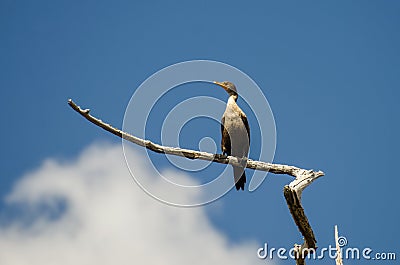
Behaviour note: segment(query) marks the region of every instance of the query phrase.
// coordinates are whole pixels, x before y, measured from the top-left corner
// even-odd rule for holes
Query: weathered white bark
[[[343,265],[342,255],[340,246],[339,242],[338,227],[339,226],[335,225],[335,234],[336,250],[336,265]]]

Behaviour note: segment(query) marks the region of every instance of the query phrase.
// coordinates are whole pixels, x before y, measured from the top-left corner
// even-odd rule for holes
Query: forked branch
[[[284,195],[293,218],[304,238],[304,243],[301,245],[296,245],[298,249],[299,258],[296,260],[297,264],[304,264],[304,258],[300,256],[305,248],[316,249],[316,240],[301,203],[301,197],[302,191],[316,179],[324,175],[322,171],[307,170],[292,166],[279,164],[275,164],[248,159],[246,167],[250,169],[265,171],[276,174],[285,174],[296,178],[289,184],[284,187]],[[214,154],[175,147],[170,147],[159,145],[148,140],[142,139],[127,133],[112,126],[91,115],[89,109],[82,109],[70,99],[68,101],[69,106],[90,122],[115,135],[126,140],[155,152],[162,153],[184,157],[191,159],[197,159],[232,165],[243,166],[241,162],[241,158],[219,154]]]

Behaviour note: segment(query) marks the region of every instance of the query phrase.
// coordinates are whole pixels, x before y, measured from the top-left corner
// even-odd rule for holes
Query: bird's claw
[[[226,159],[227,157],[227,155],[225,154],[215,154],[215,156],[213,156],[217,159]]]

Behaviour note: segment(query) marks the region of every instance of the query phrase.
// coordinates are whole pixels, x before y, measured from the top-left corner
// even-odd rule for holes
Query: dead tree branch
[[[336,257],[335,262],[336,260],[336,265],[343,265],[343,261],[342,256],[341,249],[339,241],[339,236],[338,227],[339,226],[335,225],[335,229],[334,233],[336,246]]]
[[[312,229],[304,212],[301,202],[302,191],[315,180],[325,174],[321,171],[307,170],[293,166],[269,163],[248,159],[246,167],[250,169],[265,171],[276,174],[285,174],[296,178],[289,184],[284,187],[284,195],[291,214],[295,222],[304,238],[304,243],[301,245],[296,245],[296,251],[298,255],[296,262],[298,264],[305,264],[303,253],[305,249],[316,249],[316,240]],[[136,137],[114,127],[91,115],[89,109],[82,109],[70,99],[68,101],[69,106],[90,122],[115,135],[126,140],[155,152],[185,157],[191,159],[199,159],[224,164],[229,164],[239,166],[243,166],[241,162],[241,158],[219,154],[214,154],[192,150],[173,147],[169,147],[160,145],[147,140]]]

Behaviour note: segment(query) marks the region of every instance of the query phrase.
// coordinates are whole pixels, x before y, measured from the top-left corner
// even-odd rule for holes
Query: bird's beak
[[[222,83],[221,82],[213,81],[213,83],[218,85],[225,89],[227,91],[230,89]]]

